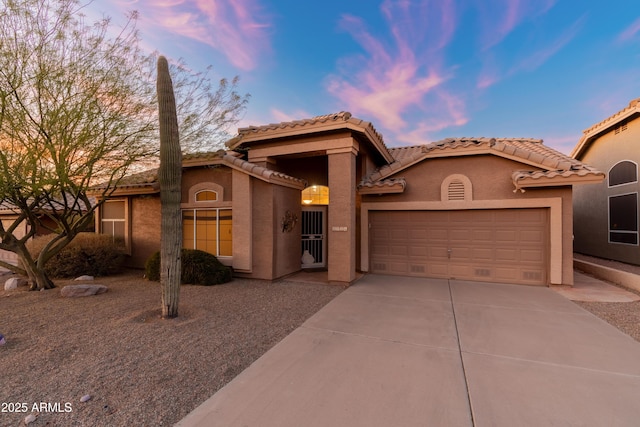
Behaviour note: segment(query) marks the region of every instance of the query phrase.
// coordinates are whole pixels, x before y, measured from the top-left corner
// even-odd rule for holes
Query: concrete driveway
[[[548,288],[446,280],[367,275],[336,298],[178,424],[182,426],[368,426],[637,426],[640,422],[640,344]]]

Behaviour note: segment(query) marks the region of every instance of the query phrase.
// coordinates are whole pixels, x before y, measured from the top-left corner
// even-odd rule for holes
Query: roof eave
[[[605,179],[605,175],[602,173],[590,173],[586,175],[580,175],[576,174],[567,177],[559,175],[552,177],[544,177],[530,178],[526,177],[515,180],[513,182],[516,189],[531,188],[540,188],[545,187],[564,186],[590,184],[596,184],[600,183]]]
[[[360,186],[358,189],[358,193],[361,195],[372,195],[395,194],[399,194],[404,192],[405,186],[401,184],[393,184],[395,185],[373,186]]]
[[[308,135],[315,133],[327,132],[341,130],[345,129],[359,133],[366,137],[385,160],[389,163],[395,161],[387,148],[368,122],[366,126],[362,126],[350,120],[344,121],[335,121],[300,125],[282,128],[257,129],[254,131],[250,128],[243,128],[239,129],[239,136],[232,139],[227,142],[227,146],[229,150],[233,150],[246,143],[263,141],[281,138]]]
[[[640,114],[640,99],[635,99],[630,102],[629,106],[600,122],[583,131],[583,135],[571,152],[570,157],[577,159],[584,154],[584,151],[588,148],[590,143],[598,137],[607,132],[622,122],[635,115]]]

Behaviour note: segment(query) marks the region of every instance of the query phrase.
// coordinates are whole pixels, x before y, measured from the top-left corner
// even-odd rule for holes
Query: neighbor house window
[[[195,249],[202,250],[217,256],[232,256],[232,209],[188,209],[183,211],[183,247],[187,249]]]
[[[122,241],[126,241],[126,231],[127,227],[126,214],[127,209],[126,200],[106,200],[101,207],[101,233],[113,236],[116,239],[122,239]]]
[[[629,194],[617,195],[609,197],[609,242],[616,243],[638,245],[638,193],[631,193]]]
[[[637,164],[634,162],[626,160],[620,162],[613,166],[609,172],[609,187],[614,186],[637,182],[638,181],[637,172]]]

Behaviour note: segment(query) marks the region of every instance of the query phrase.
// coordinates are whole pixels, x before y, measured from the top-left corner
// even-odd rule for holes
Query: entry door
[[[326,266],[326,207],[322,206],[316,206],[312,207],[302,207],[302,239],[301,252],[302,268],[321,268]]]

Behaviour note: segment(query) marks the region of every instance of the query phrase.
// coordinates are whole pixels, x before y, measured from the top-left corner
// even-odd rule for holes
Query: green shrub
[[[209,286],[228,282],[232,280],[232,268],[224,265],[213,255],[200,250],[186,249],[182,249],[182,259],[181,284],[192,284]],[[160,252],[155,252],[147,261],[145,265],[146,275],[149,280],[154,281],[160,281]]]
[[[112,236],[87,232],[78,234],[69,244],[47,262],[44,269],[48,276],[54,278],[67,278],[76,277],[81,275],[104,276],[115,274],[121,271],[125,256],[123,245],[119,242],[114,242]],[[37,237],[31,240],[27,246],[31,254],[36,258],[40,252],[56,235],[50,234]]]

